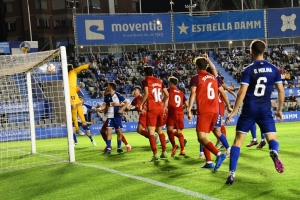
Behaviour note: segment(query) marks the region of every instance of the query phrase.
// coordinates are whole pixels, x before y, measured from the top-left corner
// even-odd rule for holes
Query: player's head
[[[144,70],[145,76],[153,76],[154,71],[153,67],[149,66],[144,66]]]
[[[134,94],[135,96],[139,96],[140,95],[142,90],[140,86],[134,86],[133,91],[134,89]]]
[[[266,49],[266,45],[265,42],[264,42],[260,40],[256,40],[252,41],[252,42],[250,46],[250,51],[251,55],[255,57],[260,56],[262,56]]]
[[[74,69],[73,65],[71,64],[66,65],[68,66],[68,72]]]
[[[206,59],[207,58],[202,57],[198,57],[196,58],[195,59],[195,63],[198,70],[206,70],[208,63]]]
[[[211,67],[207,67],[206,70],[208,73],[213,74]]]
[[[104,90],[104,95],[109,94],[109,92],[108,87],[105,87]]]
[[[169,85],[172,86],[176,86],[178,83],[178,79],[175,77],[171,76],[170,78],[169,76]]]
[[[107,88],[109,92],[114,92],[116,89],[116,83],[112,82],[109,82]]]

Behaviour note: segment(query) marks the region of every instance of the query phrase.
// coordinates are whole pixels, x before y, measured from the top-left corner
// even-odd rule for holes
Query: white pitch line
[[[191,196],[205,200],[219,200],[219,199],[209,196],[196,192],[179,187],[171,185],[157,181],[147,178],[142,177],[140,176],[129,174],[119,171],[101,166],[85,164],[83,163],[75,162],[72,164],[76,164],[82,166],[94,168],[109,172],[115,174],[130,178],[145,182],[153,185],[158,186],[176,191],[177,192],[183,193],[187,195]]]

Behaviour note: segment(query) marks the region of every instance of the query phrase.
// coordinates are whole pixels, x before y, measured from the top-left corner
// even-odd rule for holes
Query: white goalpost
[[[37,166],[65,162],[74,162],[75,159],[71,111],[69,89],[66,50],[64,46],[56,50],[25,54],[11,55],[0,56],[0,172],[22,169]]]

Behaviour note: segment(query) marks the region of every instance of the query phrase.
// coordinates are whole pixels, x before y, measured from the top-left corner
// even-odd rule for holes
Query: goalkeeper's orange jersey
[[[68,74],[69,83],[69,87],[75,90],[76,90],[77,84],[77,73],[81,72],[81,71],[89,68],[89,64],[84,64],[86,65],[83,65],[73,69],[74,70],[70,70]]]

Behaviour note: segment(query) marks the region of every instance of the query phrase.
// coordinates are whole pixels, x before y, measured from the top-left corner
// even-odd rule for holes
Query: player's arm
[[[237,98],[236,94],[224,83],[222,85],[225,90],[226,90],[232,95],[236,98]]]
[[[282,83],[279,83],[275,85],[276,88],[278,92],[278,105],[277,109],[276,114],[280,121],[281,119],[282,121],[282,110],[284,102],[285,96],[283,85]]]
[[[191,122],[192,118],[192,115],[191,110],[193,106],[195,99],[196,95],[196,91],[197,87],[195,86],[191,86],[190,91],[191,91],[189,99],[188,112],[188,118]]]
[[[222,86],[218,88],[218,90],[221,95],[222,96],[225,103],[228,111],[231,112],[232,112],[232,109],[227,95]]]
[[[125,100],[126,101],[123,101],[122,106],[119,110],[118,113],[123,113],[124,109],[128,107],[128,103],[129,104],[127,100]]]
[[[144,87],[144,94],[140,105],[140,109],[138,109],[142,111],[143,110],[143,106],[147,99],[149,95],[148,87]]]
[[[96,110],[101,112],[102,111],[106,109],[107,108],[107,104],[104,102],[101,107],[97,108],[96,109]]]
[[[231,114],[226,118],[226,122],[227,124],[230,123],[230,119],[238,112],[238,110],[242,103],[245,97],[248,87],[248,85],[244,84],[242,84],[238,92],[236,101],[235,102],[234,108]]]
[[[162,89],[164,96],[162,100],[162,101],[164,104],[164,110],[167,108],[168,104],[169,97],[169,93],[167,89],[165,88],[163,88],[163,91]]]
[[[90,65],[89,64],[86,64],[82,65],[78,67],[73,69],[74,72],[77,73],[78,73],[89,68]]]
[[[185,101],[183,105],[183,110],[189,107],[189,102],[187,101]]]
[[[212,63],[207,54],[203,54],[203,57],[206,58],[207,61],[212,71],[212,74],[217,77],[218,75],[215,65]]]

